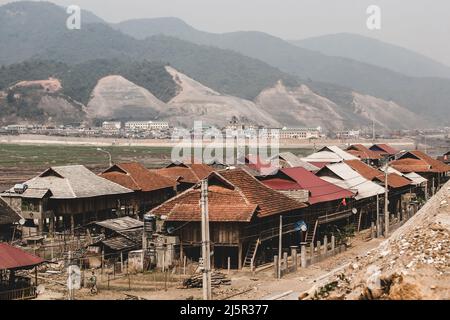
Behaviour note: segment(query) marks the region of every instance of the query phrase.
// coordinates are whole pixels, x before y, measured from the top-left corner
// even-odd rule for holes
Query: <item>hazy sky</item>
[[[224,32],[242,30],[252,30],[263,31],[287,39],[297,39],[326,34],[342,32],[358,33],[409,48],[450,65],[450,0],[279,0],[53,0],[52,2],[62,5],[75,4],[93,12],[109,22],[115,22],[136,18],[177,16],[198,29],[211,32]],[[380,6],[382,17],[381,30],[371,31],[366,28],[367,7],[373,4]],[[0,0],[0,5],[12,1]]]

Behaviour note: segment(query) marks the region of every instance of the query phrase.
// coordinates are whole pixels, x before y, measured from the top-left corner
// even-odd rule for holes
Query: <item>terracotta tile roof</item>
[[[397,170],[404,173],[411,172],[419,172],[444,173],[450,171],[450,166],[438,160],[434,159],[426,154],[420,151],[409,151],[404,154],[397,160],[391,162],[390,165]]]
[[[358,157],[359,158],[364,160],[368,159],[369,160],[377,160],[381,159],[381,155],[380,154],[369,149],[363,145],[361,144],[355,144],[348,147],[346,151],[351,154]]]
[[[369,148],[371,150],[380,154],[381,155],[394,155],[398,153],[399,151],[387,144],[375,144]]]
[[[230,170],[221,172],[222,176],[240,189],[247,199],[252,203],[258,204],[259,210],[258,217],[263,217],[297,210],[306,207],[307,205],[299,202],[288,197],[266,186],[244,170],[235,169],[237,170]]]
[[[213,173],[209,178],[208,195],[208,208],[210,221],[215,222],[249,222],[253,217],[258,208],[258,204],[250,203],[240,190],[230,183],[217,173]],[[200,199],[201,195],[201,189],[198,184],[192,188],[169,200],[152,210],[151,212],[158,215],[164,215],[168,216],[168,221],[201,221]]]
[[[381,171],[370,166],[358,160],[345,161],[346,165],[347,164],[365,178],[371,181],[377,180],[384,183],[385,181],[385,174]],[[398,188],[410,185],[410,181],[394,173],[390,173],[388,176],[388,186],[392,188]]]
[[[203,179],[207,177],[208,175],[214,171],[214,169],[205,164],[172,164],[168,166],[168,167],[156,170],[154,171],[159,174],[176,180],[180,179],[181,182],[184,182],[194,184],[199,182]]]
[[[42,258],[36,256],[26,252],[19,248],[10,245],[6,243],[0,243],[0,270],[13,269],[27,269],[36,266],[45,262]]]
[[[109,168],[99,175],[104,178],[121,185],[129,189],[136,191],[142,191],[146,192],[151,191],[168,188],[173,188],[177,184],[176,180],[162,175],[147,169],[142,164],[135,162],[130,163],[122,163],[116,164]]]
[[[208,177],[209,184],[208,189],[208,205],[210,221],[221,222],[249,222],[255,214],[259,217],[263,217],[293,211],[307,206],[265,186],[244,170],[240,169],[219,172],[213,173]],[[168,215],[168,221],[201,221],[200,202],[201,190],[199,184],[189,189],[152,210],[151,212],[158,215]]]

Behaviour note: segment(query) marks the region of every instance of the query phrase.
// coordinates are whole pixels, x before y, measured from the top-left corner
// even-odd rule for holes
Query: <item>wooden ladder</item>
[[[318,226],[319,220],[318,218],[315,223],[314,228],[309,228],[306,237],[305,242],[309,244],[309,243],[313,243],[315,238]]]
[[[260,244],[260,239],[258,238],[249,245],[244,261],[243,267],[246,268],[250,268],[252,272],[255,265],[255,260],[258,248]]]

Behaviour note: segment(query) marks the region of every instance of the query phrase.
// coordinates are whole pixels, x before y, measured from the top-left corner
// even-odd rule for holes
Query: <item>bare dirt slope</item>
[[[377,248],[358,258],[342,273],[336,275],[323,286],[309,292],[309,298],[346,299],[450,299],[450,181],[413,217],[395,232]]]
[[[187,126],[192,126],[193,122],[200,120],[209,125],[223,126],[229,123],[234,117],[244,123],[250,123],[269,126],[278,126],[279,124],[269,113],[261,109],[251,101],[219,93],[209,88],[181,73],[171,67],[166,67],[167,71],[171,74],[180,89],[177,95],[168,104],[167,114],[170,115],[170,120],[175,124],[179,124]]]
[[[269,113],[278,121],[288,126],[297,126],[301,125],[309,127],[316,127],[320,126],[327,129],[342,129],[346,126],[344,117],[340,115],[338,111],[340,107],[330,100],[314,93],[310,88],[305,85],[294,88],[288,88],[280,81],[273,87],[265,90],[256,98],[255,102],[259,107]]]
[[[91,95],[92,97],[88,104],[87,109],[90,118],[115,119],[150,120],[159,118],[166,108],[165,103],[161,101],[146,89],[139,86],[119,75],[110,75],[99,80]]]

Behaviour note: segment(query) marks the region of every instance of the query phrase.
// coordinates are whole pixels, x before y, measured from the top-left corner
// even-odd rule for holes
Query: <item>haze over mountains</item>
[[[91,13],[82,12],[82,30],[69,30],[64,27],[67,16],[64,9],[48,2],[15,2],[0,7],[0,62],[3,66],[0,70],[0,105],[2,124],[16,120],[31,121],[23,111],[23,103],[37,114],[40,121],[55,121],[55,116],[47,111],[52,103],[52,111],[58,103],[48,98],[57,95],[62,109],[72,104],[75,111],[74,121],[82,118],[86,121],[141,118],[166,119],[176,125],[190,126],[193,120],[202,120],[215,125],[224,125],[233,117],[262,125],[295,126],[320,126],[332,130],[346,128],[366,127],[373,121],[385,128],[425,127],[435,124],[448,124],[450,117],[450,79],[445,78],[449,68],[413,52],[366,38],[353,37],[340,48],[332,48],[334,36],[291,43],[261,32],[238,32],[223,34],[214,34],[196,30],[177,18],[133,20],[111,25]],[[62,88],[55,93],[35,88],[19,92],[11,87],[19,81],[44,80],[50,77],[60,80]],[[374,50],[372,55],[363,51],[366,46]],[[84,116],[78,115],[81,104]]]

